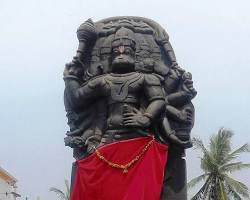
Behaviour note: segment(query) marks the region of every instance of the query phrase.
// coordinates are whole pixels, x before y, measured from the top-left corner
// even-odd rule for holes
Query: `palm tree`
[[[58,197],[62,200],[69,200],[70,198],[70,192],[69,181],[65,179],[65,181],[66,191],[64,192],[61,190],[57,188],[53,187],[52,186],[49,190],[56,193]]]
[[[222,128],[221,128],[216,135],[213,135],[210,140],[209,148],[206,148],[201,140],[197,138],[194,138],[193,141],[194,146],[202,151],[203,155],[201,158],[201,168],[205,173],[191,180],[188,184],[188,188],[194,187],[197,184],[202,181],[204,181],[204,183],[200,190],[190,199],[193,200],[207,200],[205,199],[214,200],[230,200],[234,199],[237,200],[246,199],[250,199],[249,190],[247,186],[241,182],[238,181],[229,176],[233,172],[241,170],[245,168],[249,168],[250,164],[246,164],[242,162],[236,161],[240,154],[246,152],[250,152],[250,144],[245,144],[239,148],[233,151],[231,149],[231,139],[233,135],[232,131]]]

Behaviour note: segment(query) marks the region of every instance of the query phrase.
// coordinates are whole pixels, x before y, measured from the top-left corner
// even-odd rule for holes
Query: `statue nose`
[[[124,46],[119,46],[119,48],[118,49],[120,54],[123,54],[124,52],[124,48],[125,50]]]

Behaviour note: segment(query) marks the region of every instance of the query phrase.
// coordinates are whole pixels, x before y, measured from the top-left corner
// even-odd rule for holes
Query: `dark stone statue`
[[[193,87],[192,75],[180,67],[177,62],[167,34],[163,28],[155,22],[149,19],[138,17],[114,17],[95,22],[90,19],[83,23],[77,30],[77,35],[79,42],[78,50],[72,61],[66,65],[64,72],[65,90],[64,98],[68,121],[70,129],[66,134],[65,141],[66,146],[73,148],[75,160],[82,159],[93,153],[94,149],[106,144],[121,140],[125,140],[145,136],[152,132],[157,140],[169,146],[169,155],[165,171],[164,182],[162,186],[161,200],[187,200],[186,177],[185,149],[191,147],[190,133],[194,123],[194,108],[191,100],[196,96],[196,91]],[[74,181],[74,169],[71,176]]]

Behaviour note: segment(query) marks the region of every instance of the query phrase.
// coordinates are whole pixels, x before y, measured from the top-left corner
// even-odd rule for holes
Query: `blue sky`
[[[163,26],[169,34],[171,43],[175,51],[179,65],[192,73],[198,94],[194,101],[196,112],[196,121],[192,136],[199,136],[205,141],[222,126],[232,129],[235,133],[233,146],[236,147],[250,141],[250,127],[249,118],[250,110],[249,75],[250,53],[249,49],[250,41],[250,16],[249,12],[250,4],[247,0],[234,1],[230,0],[188,0],[157,0],[151,1],[135,0],[119,1],[111,0],[105,1],[67,0],[21,0],[0,0],[0,78],[1,82],[0,117],[1,128],[0,151],[0,165],[9,171],[19,180],[18,189],[23,196],[21,200],[26,196],[33,200],[38,196],[45,200],[54,200],[55,196],[47,190],[50,186],[64,187],[64,179],[69,178],[72,160],[72,153],[70,149],[64,146],[63,138],[67,128],[63,102],[63,92],[64,86],[62,75],[65,63],[70,61],[75,54],[78,42],[75,33],[78,26],[90,17],[95,21],[108,17],[120,15],[128,15],[141,16],[153,19]],[[199,168],[198,152],[190,149],[187,153],[188,171],[189,178],[199,175],[201,172]],[[244,171],[234,176],[250,185],[248,171]],[[245,155],[241,160],[248,161],[250,155]]]

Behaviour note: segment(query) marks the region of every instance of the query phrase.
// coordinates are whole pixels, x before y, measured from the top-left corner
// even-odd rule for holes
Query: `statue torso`
[[[108,86],[107,96],[108,106],[108,112],[107,129],[110,130],[118,130],[120,131],[125,130],[123,123],[123,120],[124,106],[127,105],[127,109],[139,108],[140,102],[140,96],[143,95],[143,87],[144,75],[140,73],[134,72],[126,74],[109,74],[103,78]]]

